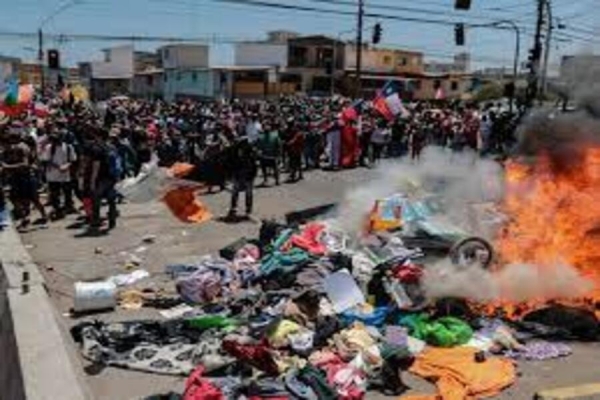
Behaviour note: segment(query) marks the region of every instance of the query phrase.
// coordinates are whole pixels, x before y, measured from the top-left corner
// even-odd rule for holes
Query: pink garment
[[[326,372],[328,383],[335,387],[340,400],[359,400],[364,399],[366,382],[366,376],[363,371],[342,361],[340,357],[334,353],[328,351],[324,351],[311,355],[310,362]]]
[[[314,255],[324,255],[327,250],[326,246],[320,242],[320,238],[325,228],[323,224],[314,222],[306,225],[304,227],[300,234],[294,235],[292,236],[291,241],[294,246],[305,250]]]

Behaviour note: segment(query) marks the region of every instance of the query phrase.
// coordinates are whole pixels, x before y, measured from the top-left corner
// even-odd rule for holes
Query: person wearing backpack
[[[118,151],[110,139],[108,131],[101,127],[96,133],[91,150],[91,170],[90,189],[92,196],[92,217],[90,227],[93,229],[101,228],[102,224],[100,213],[103,200],[106,200],[108,207],[108,225],[109,229],[113,229],[116,225],[116,221],[118,213],[117,206],[117,193],[115,187],[116,183],[123,177],[123,163]]]
[[[71,182],[71,165],[77,161],[77,156],[73,146],[67,143],[61,133],[55,133],[50,136],[48,144],[44,147],[41,158],[45,166],[45,177],[48,184],[49,198],[53,210],[52,219],[58,219],[63,218],[65,214],[75,212],[73,201],[73,188]]]

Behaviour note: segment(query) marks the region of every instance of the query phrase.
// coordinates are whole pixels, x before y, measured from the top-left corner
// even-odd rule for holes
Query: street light
[[[69,8],[79,3],[83,3],[83,0],[67,0],[61,4],[54,10],[40,21],[38,28],[38,60],[40,68],[40,73],[42,93],[44,92],[45,85],[44,68],[44,60],[43,37],[43,27],[47,24],[61,13],[65,11]]]

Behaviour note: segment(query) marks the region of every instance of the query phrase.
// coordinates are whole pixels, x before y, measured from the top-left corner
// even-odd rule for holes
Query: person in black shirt
[[[100,213],[103,199],[108,202],[108,215],[109,229],[116,227],[117,209],[117,195],[115,186],[119,178],[113,171],[114,167],[111,164],[113,156],[118,156],[118,150],[110,143],[107,129],[100,128],[96,133],[94,140],[90,148],[91,170],[90,185],[93,207],[92,212],[91,229],[98,229],[101,225]]]
[[[246,215],[249,216],[253,210],[253,192],[254,182],[257,172],[256,162],[257,158],[254,149],[246,137],[241,137],[231,150],[230,162],[233,184],[231,203],[231,207],[229,213],[229,217],[235,217],[237,213],[237,205],[240,192],[245,192]]]

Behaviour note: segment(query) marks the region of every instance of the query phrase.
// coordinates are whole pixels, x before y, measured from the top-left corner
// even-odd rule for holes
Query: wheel
[[[493,259],[494,254],[492,246],[484,239],[476,237],[468,237],[454,244],[450,251],[449,256],[452,262],[456,265],[462,267],[467,267],[478,266],[484,269],[488,269]]]

